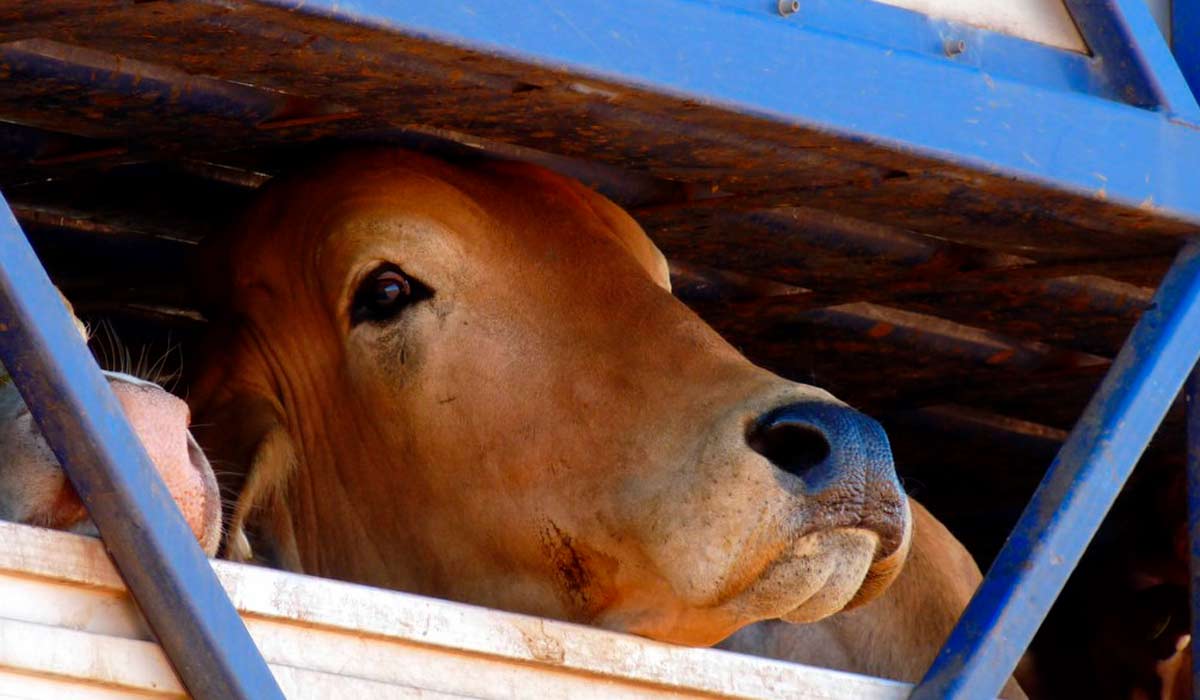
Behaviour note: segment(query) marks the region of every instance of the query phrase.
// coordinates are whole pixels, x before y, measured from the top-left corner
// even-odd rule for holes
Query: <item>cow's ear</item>
[[[912,499],[905,499],[908,510],[904,537],[899,547],[891,554],[874,562],[869,569],[858,591],[852,600],[845,606],[844,610],[849,610],[860,606],[878,597],[891,586],[903,569],[911,549],[915,524],[915,514]]]
[[[227,525],[221,556],[234,561],[251,561],[292,571],[301,571],[298,550],[286,497],[288,485],[297,463],[295,449],[278,404],[265,396],[253,394],[226,396],[218,406],[206,408],[201,415],[197,436],[206,453],[217,467],[224,494],[237,494],[232,503],[226,502]]]

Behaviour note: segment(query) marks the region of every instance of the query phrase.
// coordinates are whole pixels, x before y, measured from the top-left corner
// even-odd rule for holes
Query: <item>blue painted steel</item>
[[[1171,10],[1172,0],[1145,0],[1156,25],[1157,25],[1170,45],[1171,40]]]
[[[157,472],[127,422],[119,404],[81,340],[69,316],[5,201],[0,197],[0,358],[88,509],[129,588],[190,693],[199,698],[283,698],[276,683]]]
[[[1108,79],[1104,65],[1088,56],[1063,50],[965,24],[938,19],[920,13],[867,0],[804,0],[800,11],[785,20],[807,31],[845,36],[894,49],[923,54],[931,60],[953,63],[977,69],[993,77],[1001,77],[1044,88],[1074,92],[1121,100],[1125,99]],[[764,14],[761,0],[715,0],[714,4],[751,16]],[[946,53],[947,41],[963,40],[964,52],[951,56]]]
[[[1183,75],[1189,84],[1195,96],[1200,96],[1200,3],[1195,0],[1175,0],[1172,5],[1171,23],[1172,27],[1172,48]]]
[[[1145,0],[1065,0],[1067,7],[1093,53],[1102,61],[1130,103],[1151,107],[1160,107],[1171,115],[1200,125],[1200,108],[1177,63]]]
[[[1193,370],[1185,389],[1185,396],[1187,408],[1187,451],[1188,525],[1190,552],[1190,584],[1192,605],[1191,640],[1200,640],[1200,366]],[[1193,698],[1200,689],[1200,654],[1192,653]]]
[[[1195,186],[1194,164],[1200,161],[1200,130],[1170,121],[1164,114],[1074,92],[1047,89],[988,74],[967,65],[808,28],[802,24],[803,11],[785,18],[764,11],[754,14],[687,0],[659,0],[651,4],[610,1],[583,3],[484,0],[450,3],[397,3],[386,0],[258,0],[290,10],[325,15],[342,21],[382,27],[394,32],[686,98],[768,118],[784,125],[794,124],[1056,188],[1200,222],[1200,189]],[[1060,66],[1048,62],[1046,72]]]
[[[1158,24],[1158,30],[1162,31],[1167,43],[1171,44],[1171,0],[1146,0],[1146,6],[1150,8],[1150,13],[1154,20],[1154,24]]]
[[[919,699],[995,697],[1015,667],[1187,377],[1200,355],[1200,241],[1185,245],[1098,390],[1062,448],[931,669],[911,697]]]

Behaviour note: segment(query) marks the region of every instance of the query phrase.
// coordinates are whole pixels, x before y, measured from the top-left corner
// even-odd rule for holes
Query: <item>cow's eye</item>
[[[353,325],[366,321],[378,322],[390,319],[410,304],[428,296],[427,289],[407,276],[397,266],[386,264],[377,268],[368,275],[360,285],[354,296],[351,311],[351,321]]]

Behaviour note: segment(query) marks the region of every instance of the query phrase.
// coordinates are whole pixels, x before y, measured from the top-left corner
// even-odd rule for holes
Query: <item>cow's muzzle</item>
[[[799,519],[802,530],[799,536],[824,530],[852,528],[874,531],[880,538],[877,558],[889,557],[903,544],[908,524],[906,500],[896,475],[888,438],[878,422],[844,405],[823,401],[806,401],[780,406],[762,415],[750,425],[746,435],[748,445],[788,475],[780,474],[780,481],[799,491],[804,503]]]

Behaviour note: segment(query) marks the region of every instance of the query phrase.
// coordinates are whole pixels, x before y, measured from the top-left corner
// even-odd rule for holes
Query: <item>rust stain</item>
[[[122,155],[126,153],[127,149],[123,147],[112,147],[100,149],[70,153],[43,158],[31,159],[31,164],[41,166],[73,163]]]
[[[984,362],[989,365],[998,365],[1003,364],[1011,360],[1016,353],[1016,350],[1012,348],[1008,348],[997,352],[990,356]]]
[[[1078,293],[1065,298],[1062,302],[1065,308],[1069,309],[1077,313],[1085,313],[1090,311],[1092,307],[1092,299],[1084,290]]]
[[[338,113],[322,114],[279,119],[271,119],[258,123],[255,128],[262,130],[267,130],[326,123],[348,119],[360,116],[359,112],[342,112]]]
[[[565,651],[560,640],[546,632],[542,621],[537,621],[536,625],[532,623],[526,624],[519,622],[516,626],[523,639],[526,648],[534,659],[547,664],[560,665],[564,663],[565,657]]]

